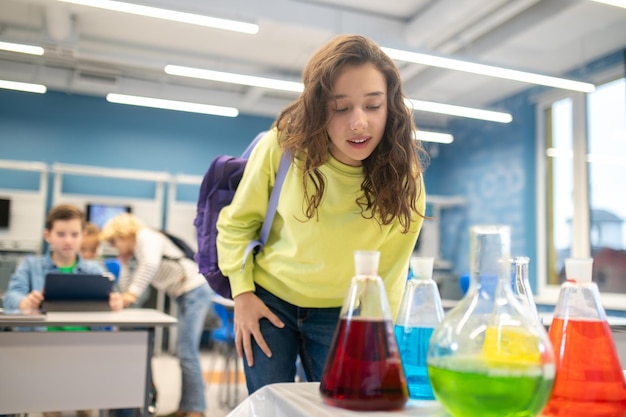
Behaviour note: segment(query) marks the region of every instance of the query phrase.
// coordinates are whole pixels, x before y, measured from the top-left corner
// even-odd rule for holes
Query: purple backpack
[[[252,150],[257,143],[267,132],[262,132],[253,140],[240,158],[229,156],[219,156],[213,160],[204,176],[200,188],[194,225],[197,233],[198,250],[196,254],[196,260],[198,264],[200,273],[204,275],[213,291],[225,298],[232,298],[230,284],[228,278],[222,274],[218,266],[218,257],[216,244],[217,232],[216,224],[221,209],[230,204],[233,198],[244,171],[247,160]],[[282,155],[275,183],[271,193],[268,207],[260,235],[258,240],[251,241],[247,246],[242,263],[242,269],[250,252],[257,253],[265,244],[275,214],[281,187],[290,164],[290,157],[287,153]]]

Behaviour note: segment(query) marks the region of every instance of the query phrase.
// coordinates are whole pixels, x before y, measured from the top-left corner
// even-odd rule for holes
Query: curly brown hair
[[[363,194],[356,199],[364,218],[374,218],[384,226],[398,219],[405,233],[409,231],[414,213],[422,217],[416,206],[417,197],[422,193],[422,173],[424,169],[422,162],[428,158],[421,144],[415,140],[415,128],[411,111],[406,105],[398,70],[394,62],[372,41],[359,35],[341,35],[334,38],[315,52],[303,71],[304,92],[280,113],[273,125],[278,128],[282,151],[289,150],[295,157],[295,162],[302,168],[304,189],[308,191],[307,182],[311,180],[314,190],[313,194],[305,193],[306,216],[310,219],[316,216],[326,188],[325,178],[318,168],[328,160],[330,139],[326,129],[329,121],[328,103],[331,99],[333,85],[338,75],[345,66],[372,63],[384,76],[387,84],[388,114],[383,138],[371,155],[362,161],[365,177],[361,187]]]

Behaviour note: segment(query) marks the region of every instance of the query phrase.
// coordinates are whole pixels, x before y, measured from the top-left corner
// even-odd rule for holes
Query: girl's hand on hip
[[[262,335],[260,329],[259,321],[263,318],[267,319],[275,326],[279,328],[284,328],[284,323],[252,292],[246,292],[238,295],[234,299],[234,312],[235,344],[239,358],[245,354],[246,359],[249,366],[253,366],[254,363],[252,345],[252,336],[266,356],[271,357],[272,353]]]

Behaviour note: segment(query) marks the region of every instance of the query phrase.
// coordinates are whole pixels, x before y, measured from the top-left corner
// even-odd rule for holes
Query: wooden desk
[[[0,414],[89,409],[142,408],[144,416],[148,416],[149,392],[155,327],[176,325],[177,319],[158,311],[150,309],[126,309],[118,312],[49,312],[43,321],[3,318],[0,322],[0,327],[9,328],[64,326],[112,327],[112,330],[78,332],[12,331],[0,332],[0,368],[4,382],[0,394]]]

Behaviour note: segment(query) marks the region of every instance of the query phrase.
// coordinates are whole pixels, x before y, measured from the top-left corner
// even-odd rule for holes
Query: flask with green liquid
[[[473,226],[470,230],[470,286],[466,294],[456,307],[447,313],[443,320],[435,329],[430,342],[427,362],[430,381],[436,398],[452,417],[489,417],[518,416],[531,417],[539,415],[550,397],[555,375],[554,352],[545,329],[514,296],[511,285],[510,230],[508,226]]]

